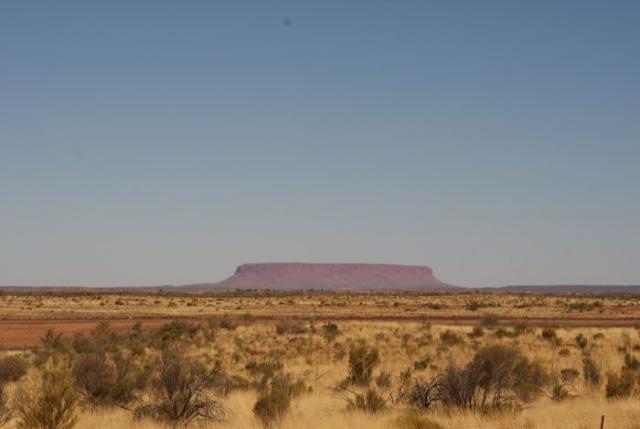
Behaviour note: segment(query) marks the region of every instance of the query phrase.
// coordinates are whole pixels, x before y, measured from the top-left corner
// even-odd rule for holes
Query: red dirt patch
[[[72,335],[77,332],[89,333],[101,322],[108,321],[112,330],[119,331],[130,329],[136,322],[141,322],[146,330],[157,328],[175,319],[175,317],[163,318],[102,319],[28,320],[0,320],[0,345],[10,349],[30,347],[37,344],[49,328],[65,335]],[[535,318],[509,318],[501,317],[499,323],[505,325],[513,325],[520,322],[535,326],[553,325],[558,326],[589,327],[633,327],[638,321],[634,318],[609,318],[605,317],[595,318],[580,317],[564,318],[539,317]],[[310,317],[288,317],[287,320],[314,321],[423,321],[443,325],[475,325],[481,323],[483,317],[477,316],[453,317],[436,316],[432,317],[399,317],[395,316],[383,317],[331,316],[312,316]],[[246,323],[265,321],[273,322],[283,320],[281,316],[256,317]],[[178,317],[178,319],[196,322],[203,322],[213,317]],[[238,316],[235,320],[242,320]]]

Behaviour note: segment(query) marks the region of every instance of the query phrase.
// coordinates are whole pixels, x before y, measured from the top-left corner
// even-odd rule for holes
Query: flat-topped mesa
[[[360,263],[246,263],[239,266],[236,270],[235,274],[240,275],[248,274],[281,273],[298,273],[321,274],[352,273],[398,274],[407,274],[432,276],[433,272],[431,268],[427,266],[384,264]]]
[[[247,263],[239,266],[236,270],[234,275],[224,281],[210,285],[201,285],[203,289],[279,289],[283,290],[302,289],[357,289],[361,290],[386,289],[446,289],[450,287],[434,277],[432,269],[426,266],[383,264],[351,263]]]

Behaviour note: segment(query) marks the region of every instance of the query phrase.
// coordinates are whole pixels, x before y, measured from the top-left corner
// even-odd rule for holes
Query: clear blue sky
[[[27,2],[9,0],[0,2],[0,284],[52,284],[143,285],[216,281],[230,275],[238,263],[263,261],[383,262],[431,265],[439,278],[458,285],[483,286],[517,283],[640,283],[640,1],[433,2],[427,1],[102,1]]]

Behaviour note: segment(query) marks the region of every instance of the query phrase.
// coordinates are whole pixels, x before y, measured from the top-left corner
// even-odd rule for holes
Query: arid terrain
[[[241,292],[212,294],[130,293],[28,293],[4,292],[0,297],[0,378],[4,399],[1,409],[8,428],[29,427],[27,418],[54,397],[68,401],[60,404],[75,428],[158,428],[184,425],[229,428],[394,428],[398,429],[477,428],[598,428],[604,415],[606,428],[637,428],[640,417],[637,382],[640,372],[640,297],[632,295],[555,295],[488,293],[295,293]]]
[[[116,330],[129,328],[137,322],[144,322],[145,327],[154,328],[176,318],[198,323],[213,319],[228,319],[236,321],[273,322],[285,320],[310,321],[365,320],[378,321],[417,321],[443,325],[478,325],[487,311],[493,313],[505,324],[526,323],[533,326],[550,325],[588,327],[598,326],[619,327],[634,327],[640,316],[640,295],[598,295],[568,296],[523,294],[390,292],[382,294],[324,293],[281,293],[275,294],[243,292],[208,294],[136,293],[67,293],[50,294],[17,293],[0,295],[0,344],[15,347],[35,345],[46,331],[51,328],[60,333],[89,332],[101,321],[109,321],[112,328]]]

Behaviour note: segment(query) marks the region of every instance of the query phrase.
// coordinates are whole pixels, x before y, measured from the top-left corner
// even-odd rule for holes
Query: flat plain
[[[153,428],[187,426],[225,428],[388,428],[392,429],[483,428],[599,428],[603,420],[606,428],[640,428],[639,376],[640,372],[640,297],[629,295],[555,295],[488,293],[259,293],[179,294],[164,292],[98,292],[5,292],[0,297],[0,376],[3,362],[20,359],[25,371],[5,382],[3,407],[9,428],[24,424],[26,412],[15,403],[26,397],[36,404],[47,391],[46,374],[55,374],[59,385],[67,384],[77,428]],[[166,376],[183,377],[185,386],[202,386],[180,407],[202,405],[194,414],[182,418],[165,410],[175,408]],[[86,375],[100,373],[105,383]]]

